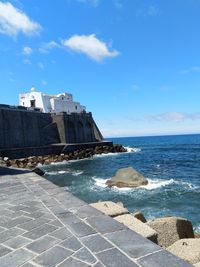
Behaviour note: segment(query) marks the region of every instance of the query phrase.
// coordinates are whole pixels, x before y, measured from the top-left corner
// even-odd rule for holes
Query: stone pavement
[[[140,266],[147,267],[187,267],[191,266],[143,237],[128,229],[123,225],[93,208],[84,202],[75,197],[70,193],[37,175],[29,172],[25,173],[12,172],[8,175],[0,175],[0,267],[16,267],[20,266],[27,267],[41,266],[50,267],[56,266],[61,267],[136,267]]]

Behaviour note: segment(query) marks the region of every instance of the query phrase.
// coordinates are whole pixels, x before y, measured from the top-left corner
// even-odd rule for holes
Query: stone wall
[[[9,149],[31,147],[38,147],[61,143],[81,143],[100,142],[103,138],[92,117],[92,113],[88,113],[74,114],[68,115],[64,113],[58,115],[31,111],[25,110],[21,110],[13,108],[8,108],[0,107],[0,149]]]
[[[61,143],[88,143],[93,142],[102,141],[103,138],[101,134],[92,117],[92,113],[82,113],[80,114],[74,113],[70,115],[64,114],[66,113],[62,113],[58,115],[53,115],[53,120],[58,126],[59,135]]]

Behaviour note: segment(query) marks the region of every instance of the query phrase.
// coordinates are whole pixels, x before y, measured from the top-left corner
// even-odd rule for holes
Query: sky
[[[16,0],[4,1],[0,0],[0,103],[18,105],[18,94],[28,92],[33,85],[39,91],[50,94],[56,94],[64,92],[72,93],[75,100],[86,106],[87,111],[91,111],[96,122],[105,137],[139,136],[200,133],[200,15],[200,0],[194,0],[70,0]]]

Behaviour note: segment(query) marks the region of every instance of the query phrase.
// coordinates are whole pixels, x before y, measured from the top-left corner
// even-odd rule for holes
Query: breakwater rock
[[[194,234],[192,223],[186,219],[177,217],[168,217],[158,218],[147,222],[145,216],[140,212],[130,213],[123,205],[122,203],[116,203],[109,201],[106,201],[89,204],[93,207],[105,214],[112,217],[119,222],[123,223],[125,226],[139,234],[148,239],[177,256],[183,259],[194,266],[199,267],[200,265],[200,240],[199,236]]]
[[[127,152],[127,149],[122,146],[123,145],[117,144],[113,144],[115,145],[105,146],[98,146],[90,148],[84,148],[76,150],[72,152],[64,153],[57,155],[34,156],[18,159],[9,159],[8,157],[0,158],[0,162],[4,165],[8,167],[13,166],[11,167],[24,168],[33,169],[37,167],[39,165],[48,165],[54,162],[60,162],[72,160],[76,160],[93,157],[95,155],[102,154]]]
[[[114,177],[113,177],[105,183],[110,187],[115,186],[120,188],[127,187],[133,187],[133,188],[148,184],[148,182],[143,175],[139,173],[131,167],[127,167],[129,168],[122,168],[117,171]]]

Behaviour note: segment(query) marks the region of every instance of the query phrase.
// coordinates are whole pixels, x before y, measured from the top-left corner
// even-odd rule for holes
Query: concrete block
[[[125,214],[127,215],[123,215],[115,217],[114,219],[121,223],[122,223],[128,227],[130,229],[141,235],[146,238],[154,242],[155,243],[157,243],[157,237],[158,235],[156,231],[151,228],[147,225],[143,223],[130,214]]]
[[[104,202],[99,202],[90,204],[90,206],[91,206],[105,214],[109,216],[113,217],[125,214],[127,214],[130,212],[127,209],[111,201],[106,201]]]
[[[182,239],[177,241],[173,244],[167,248],[168,251],[175,255],[192,264],[194,264],[200,262],[200,239],[198,238],[188,238],[186,239]]]

